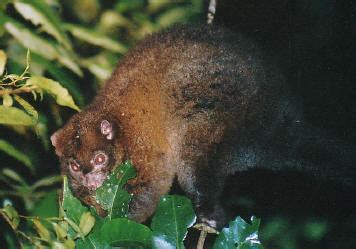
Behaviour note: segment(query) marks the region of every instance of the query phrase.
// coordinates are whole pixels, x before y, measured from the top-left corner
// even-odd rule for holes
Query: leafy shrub
[[[173,195],[163,196],[152,219],[150,227],[132,221],[127,218],[129,202],[132,197],[123,188],[127,180],[136,177],[134,168],[129,162],[117,167],[104,182],[102,186],[96,190],[96,200],[107,212],[107,217],[99,217],[94,210],[82,205],[80,201],[73,196],[68,185],[68,180],[64,177],[63,190],[63,196],[60,205],[58,217],[51,217],[44,219],[37,217],[29,217],[19,216],[16,210],[8,203],[0,212],[20,239],[22,247],[34,245],[38,248],[46,247],[57,248],[108,248],[112,246],[142,248],[184,248],[183,241],[187,234],[187,229],[195,223],[196,219],[190,200],[185,197]],[[216,249],[227,248],[259,249],[263,247],[258,239],[259,220],[252,217],[250,225],[238,217],[230,223],[228,228],[224,228],[218,237],[213,247]],[[32,223],[32,229],[37,233],[29,232],[25,233],[19,230],[21,217]]]

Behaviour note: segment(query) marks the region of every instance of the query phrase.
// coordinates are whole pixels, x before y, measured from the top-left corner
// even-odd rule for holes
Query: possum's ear
[[[59,137],[61,136],[62,130],[63,129],[60,129],[58,130],[54,133],[51,135],[50,139],[52,144],[55,148],[56,154],[59,156],[61,156],[63,152],[61,147],[62,147],[59,142]]]
[[[113,125],[107,120],[102,120],[100,126],[101,131],[102,135],[107,136],[105,137],[109,140],[112,140],[114,136],[114,134]]]

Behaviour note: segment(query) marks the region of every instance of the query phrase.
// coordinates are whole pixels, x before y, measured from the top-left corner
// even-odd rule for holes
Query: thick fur
[[[258,167],[275,170],[299,170],[316,175],[321,175],[343,180],[348,171],[343,169],[343,162],[334,161],[331,157],[323,158],[325,146],[331,152],[344,149],[333,145],[333,141],[324,138],[306,125],[296,99],[290,95],[283,77],[270,60],[263,55],[252,41],[223,29],[208,27],[192,27],[182,26],[149,37],[129,52],[119,65],[102,90],[91,104],[81,112],[73,116],[63,128],[57,132],[54,144],[62,162],[62,171],[69,176],[74,193],[86,203],[95,206],[99,212],[104,213],[93,198],[93,192],[72,177],[68,169],[67,158],[75,158],[84,168],[85,173],[91,171],[90,160],[94,151],[105,151],[109,156],[109,163],[105,169],[108,173],[117,164],[127,159],[131,159],[137,170],[137,177],[129,183],[129,189],[134,195],[130,208],[130,216],[140,222],[146,220],[154,211],[160,196],[168,192],[175,177],[181,187],[192,199],[201,218],[217,221],[219,226],[225,222],[223,212],[218,202],[226,177],[232,174]],[[100,124],[103,119],[112,123],[115,132],[114,139],[108,141],[100,132]],[[315,156],[317,152],[323,156]]]

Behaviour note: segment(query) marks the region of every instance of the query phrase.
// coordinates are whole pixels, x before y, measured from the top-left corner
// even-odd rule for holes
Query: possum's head
[[[92,192],[102,185],[103,182],[114,166],[123,161],[124,157],[124,149],[120,140],[120,135],[119,126],[109,117],[90,111],[84,111],[84,112],[74,115],[64,127],[54,133],[51,137],[51,141],[61,162],[62,173],[67,175],[70,181],[73,190],[77,192],[88,193]]]

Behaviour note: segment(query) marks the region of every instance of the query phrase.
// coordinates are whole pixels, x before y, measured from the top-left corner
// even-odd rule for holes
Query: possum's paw
[[[210,227],[215,229],[219,229],[226,225],[227,220],[227,216],[225,211],[221,205],[217,204],[215,204],[213,209],[209,210],[202,210],[199,212],[198,213],[198,219],[201,223],[205,224]]]

